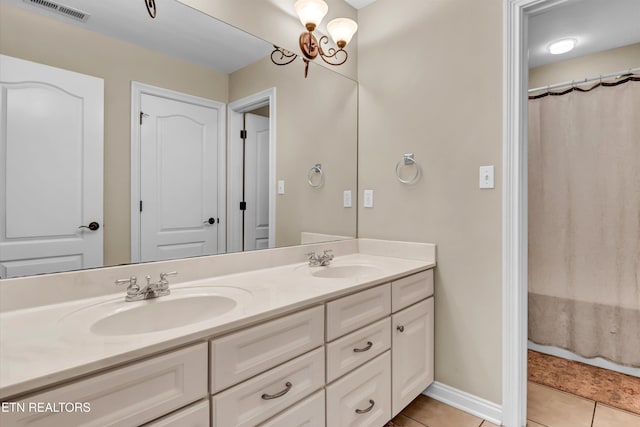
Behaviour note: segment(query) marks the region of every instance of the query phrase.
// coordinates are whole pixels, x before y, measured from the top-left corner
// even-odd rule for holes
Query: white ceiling
[[[565,3],[547,10],[530,18],[529,25],[529,67],[531,68],[571,58],[640,42],[640,0],[569,0]],[[547,46],[552,42],[564,38],[572,38],[577,40],[577,44],[574,50],[568,53],[560,55],[551,55],[547,50]]]
[[[360,9],[370,4],[375,2],[377,0],[345,0],[346,2],[356,9]]]
[[[18,0],[0,0],[0,2],[6,3],[68,23],[101,33],[226,73],[235,71],[268,55],[274,49],[271,44],[173,0],[156,0],[157,10],[157,19],[150,19],[143,0],[51,0],[57,3],[85,12],[91,15],[85,24]]]

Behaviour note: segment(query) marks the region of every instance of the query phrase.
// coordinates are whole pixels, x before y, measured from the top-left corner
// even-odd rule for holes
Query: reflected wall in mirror
[[[357,82],[317,65],[307,81],[298,67],[277,67],[269,61],[272,45],[175,1],[158,2],[158,18],[150,19],[141,1],[66,0],[64,4],[88,13],[84,23],[18,0],[0,0],[0,51],[6,64],[0,72],[4,105],[1,148],[0,277],[9,277],[268,247],[279,247],[321,240],[356,237],[356,207],[343,207],[344,190],[357,196]],[[43,83],[27,88],[18,76],[58,74],[52,67],[72,72],[67,79],[90,88],[87,96],[59,90],[68,83]],[[45,95],[58,114],[41,121],[32,99],[45,88],[55,95]],[[56,124],[71,135],[71,144],[48,138]],[[317,163],[322,165],[324,185],[312,188],[319,177],[309,172]],[[238,127],[248,123],[251,135],[242,140]],[[186,110],[174,111],[169,101],[179,101]],[[98,130],[87,135],[89,118]],[[95,114],[88,114],[90,102],[96,102]],[[197,117],[204,111],[210,111],[209,119]],[[94,221],[99,229],[83,228]],[[240,201],[246,201],[246,210],[240,210]],[[26,74],[23,66],[36,68]],[[84,144],[93,143],[93,153]]]

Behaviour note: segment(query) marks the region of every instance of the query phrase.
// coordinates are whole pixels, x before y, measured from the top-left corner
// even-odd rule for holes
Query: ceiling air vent
[[[86,22],[90,15],[89,14],[73,8],[57,3],[47,0],[23,0],[25,3],[40,7],[47,10],[72,19],[82,22]]]

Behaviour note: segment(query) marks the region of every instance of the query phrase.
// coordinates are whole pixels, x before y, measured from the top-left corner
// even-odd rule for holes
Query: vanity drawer
[[[391,345],[391,319],[388,317],[379,321],[374,324],[361,329],[330,343],[326,345],[327,359],[327,382],[331,382],[385,351],[389,349]]]
[[[204,374],[207,369],[207,347],[206,342],[192,346],[79,381],[38,394],[21,401],[28,409],[30,402],[34,404],[52,402],[86,402],[90,404],[90,412],[31,413],[27,410],[23,413],[14,412],[1,414],[0,424],[4,426],[56,427],[81,426],[136,425],[145,423],[207,396],[207,378]]]
[[[222,390],[298,356],[323,344],[324,314],[322,305],[258,325],[211,341],[211,371],[210,369],[212,394]]]
[[[203,400],[180,410],[172,414],[145,425],[145,427],[209,427],[209,417],[210,415],[209,400]]]
[[[434,286],[433,269],[432,269],[396,280],[392,282],[392,312],[396,312],[434,294]]]
[[[260,427],[325,427],[325,393],[322,389],[303,401],[288,409],[279,415],[260,425]]]
[[[212,416],[214,427],[225,427],[229,426],[242,427],[254,426],[260,423],[324,386],[325,370],[324,348],[322,347],[273,369],[212,397]],[[273,398],[264,398],[269,395]]]
[[[390,284],[383,285],[332,301],[326,304],[326,310],[327,324],[326,337],[327,341],[331,341],[337,338],[384,317],[390,314],[391,310],[391,288]]]
[[[384,426],[391,418],[391,361],[390,350],[335,382],[327,387],[327,426],[336,427],[359,426]]]

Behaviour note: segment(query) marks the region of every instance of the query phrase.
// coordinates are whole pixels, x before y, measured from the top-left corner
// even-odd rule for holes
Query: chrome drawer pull
[[[362,348],[354,348],[353,351],[357,353],[361,352],[365,352],[372,348],[373,344],[371,341],[368,341],[366,346]]]
[[[286,388],[280,392],[277,393],[272,395],[266,394],[266,393],[261,396],[262,399],[267,400],[275,399],[283,396],[287,393],[289,392],[292,387],[292,383],[288,382],[285,384]]]
[[[367,408],[363,410],[357,409],[354,411],[358,414],[363,414],[371,411],[373,408],[375,404],[374,400],[369,400],[370,406]]]

